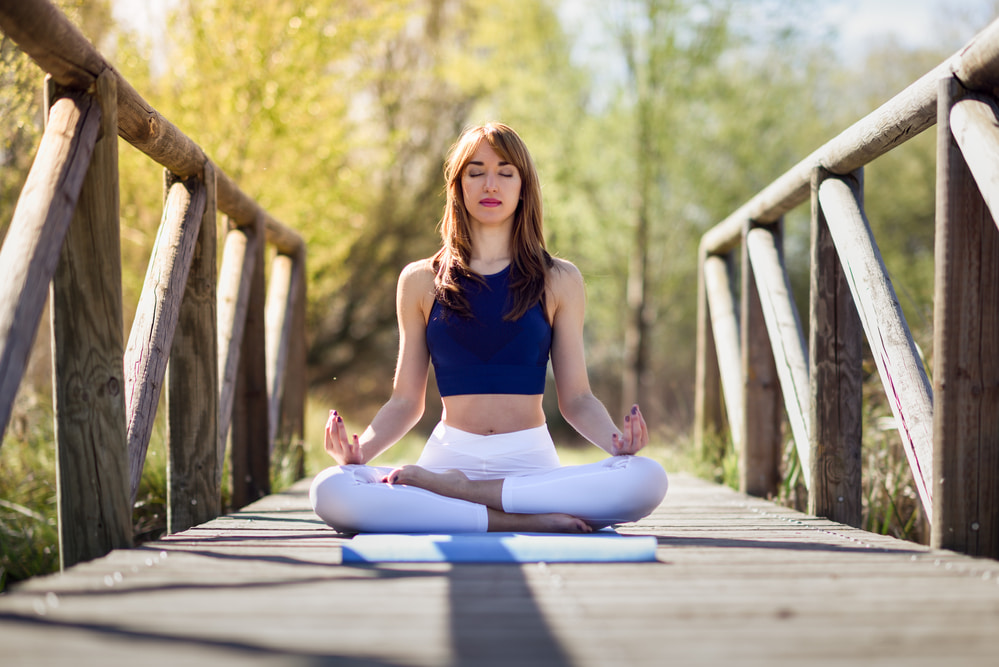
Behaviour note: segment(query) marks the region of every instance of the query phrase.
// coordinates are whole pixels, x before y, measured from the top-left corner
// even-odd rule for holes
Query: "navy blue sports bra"
[[[543,394],[551,343],[551,328],[539,302],[516,321],[505,321],[502,316],[507,309],[510,266],[498,273],[484,276],[486,286],[471,280],[463,281],[463,287],[474,317],[463,317],[434,301],[426,330],[426,339],[441,396],[473,394]]]

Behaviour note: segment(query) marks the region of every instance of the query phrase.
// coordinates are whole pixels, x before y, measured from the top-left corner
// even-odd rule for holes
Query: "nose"
[[[498,189],[497,184],[496,175],[488,174],[485,179],[484,186],[485,191],[490,192],[494,192]]]

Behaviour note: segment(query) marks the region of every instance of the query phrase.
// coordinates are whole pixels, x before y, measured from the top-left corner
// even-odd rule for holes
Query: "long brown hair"
[[[471,252],[470,220],[464,201],[461,179],[464,170],[483,140],[502,158],[518,169],[521,179],[520,201],[514,215],[510,281],[510,306],[503,319],[516,320],[537,303],[544,300],[547,270],[555,264],[546,249],[543,233],[543,213],[540,183],[535,166],[526,145],[513,129],[501,123],[489,123],[468,129],[457,140],[448,153],[444,168],[446,183],[446,202],[440,226],[443,247],[432,257],[435,271],[435,295],[438,301],[462,315],[471,315],[470,305],[461,288],[459,277],[482,281],[481,276],[470,268]]]

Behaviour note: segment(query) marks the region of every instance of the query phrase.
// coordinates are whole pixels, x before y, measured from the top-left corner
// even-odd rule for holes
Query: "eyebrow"
[[[485,163],[481,161],[470,161],[466,164],[469,166],[485,166]],[[516,166],[509,162],[504,161],[500,161],[497,165],[501,167],[506,166]]]

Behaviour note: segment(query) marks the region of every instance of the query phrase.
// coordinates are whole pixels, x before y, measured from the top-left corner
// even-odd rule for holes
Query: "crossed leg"
[[[314,510],[329,525],[348,532],[479,532],[488,530],[510,532],[586,532],[609,525],[637,520],[652,511],[664,497],[669,483],[660,464],[644,457],[618,456],[590,464],[562,467],[535,474],[493,479],[471,479],[458,469],[447,469],[437,472],[415,465],[396,469],[358,465],[332,467],[318,474],[310,490],[310,497]]]
[[[447,497],[463,500],[486,506],[488,514],[488,530],[507,532],[548,532],[587,533],[592,531],[592,527],[583,520],[568,514],[558,513],[520,514],[505,512],[502,505],[502,495],[503,479],[471,480],[459,469],[436,473],[416,465],[407,465],[394,470],[384,478],[385,483],[413,486]]]

